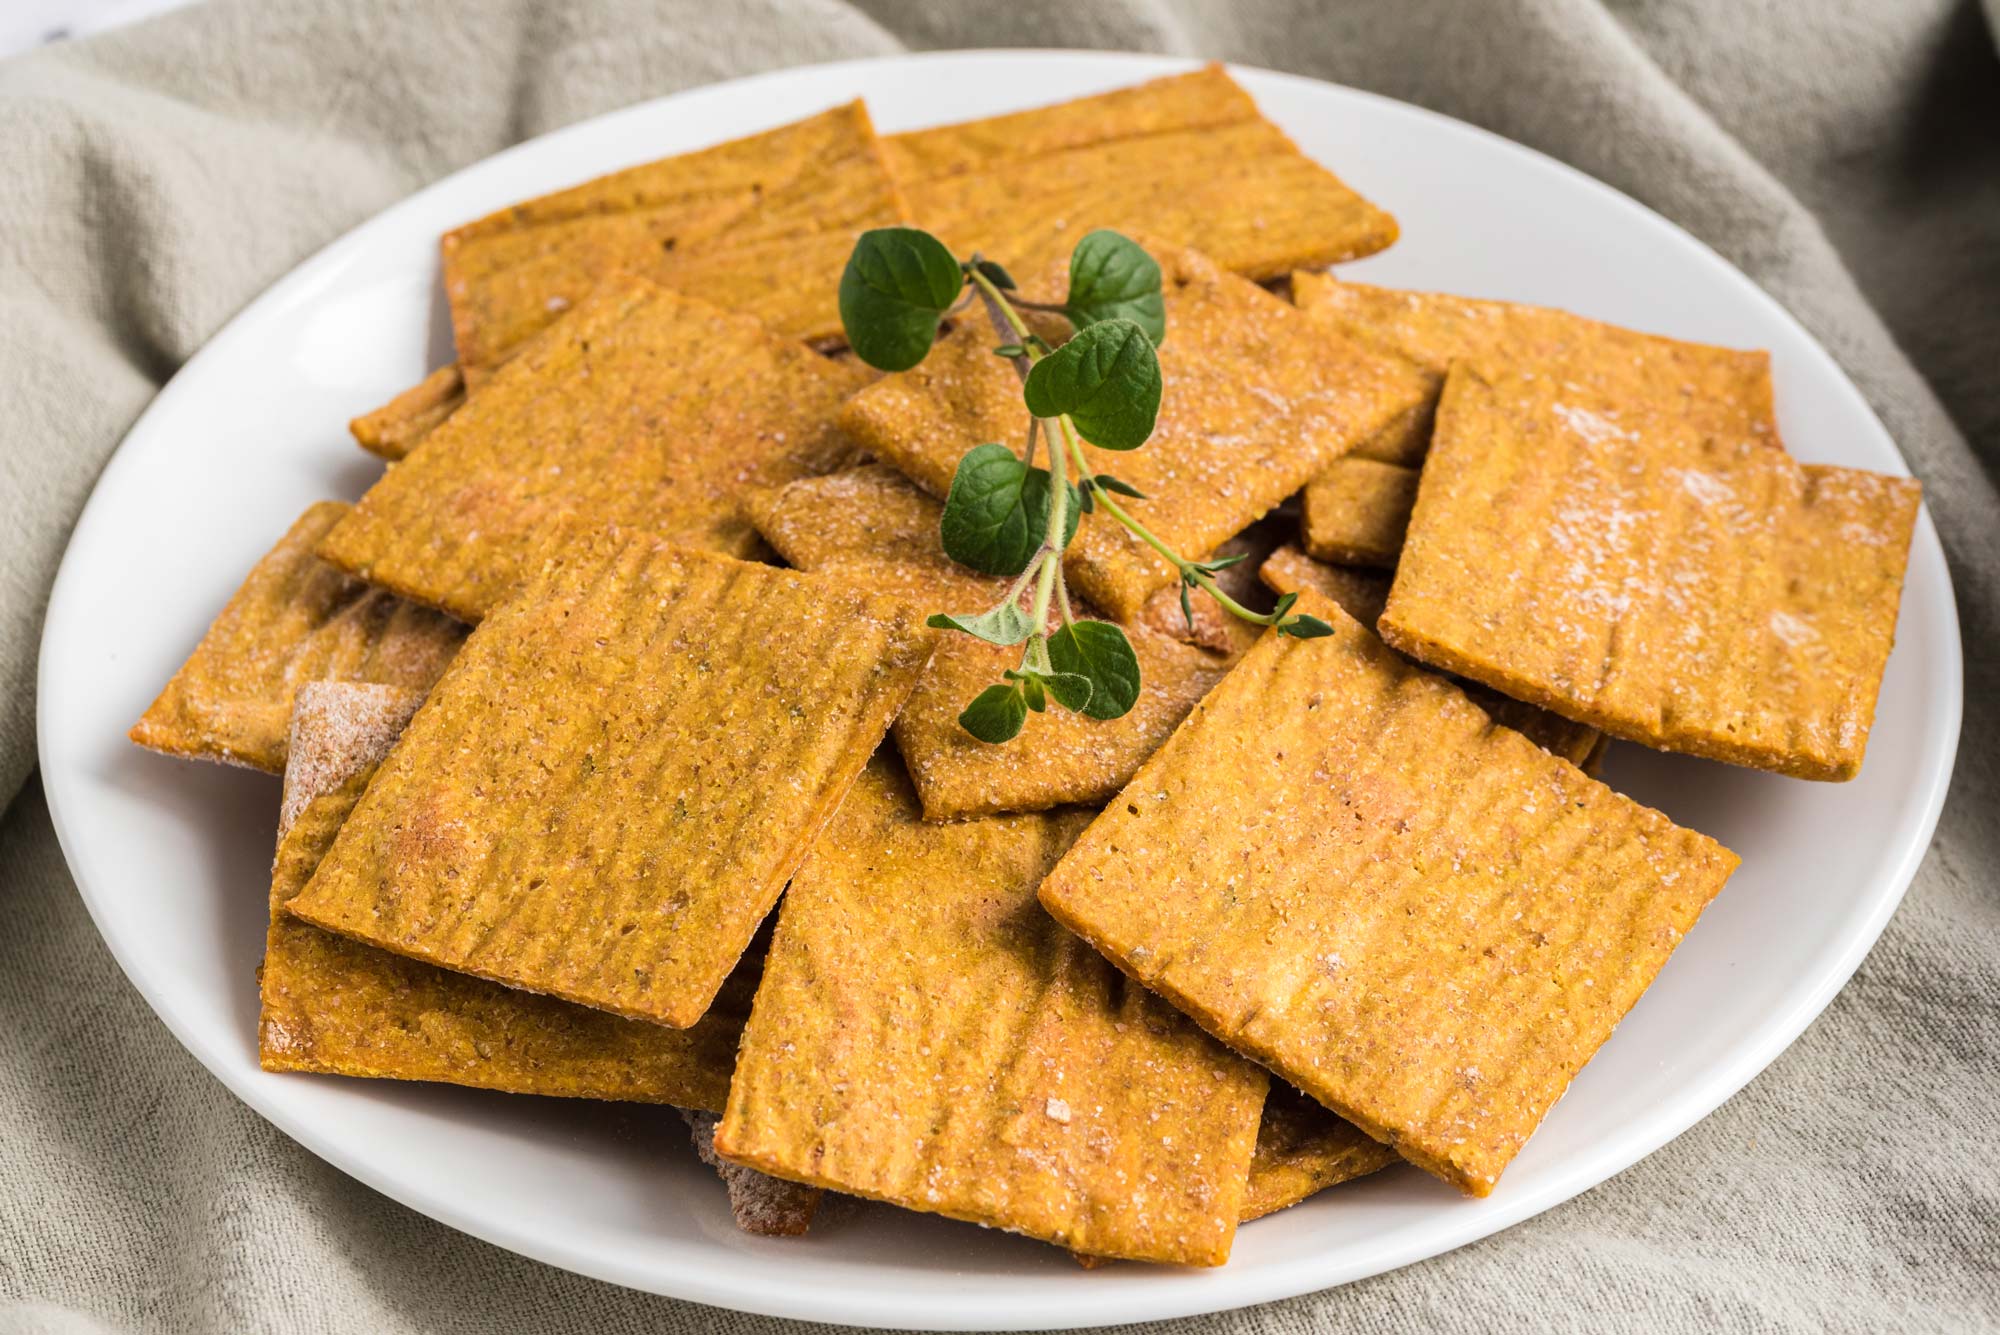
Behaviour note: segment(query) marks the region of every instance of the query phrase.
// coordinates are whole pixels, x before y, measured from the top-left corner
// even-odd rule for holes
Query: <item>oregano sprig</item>
[[[1161,269],[1142,247],[1112,230],[1091,231],[1071,254],[1069,291],[1059,304],[1025,301],[1004,267],[976,253],[962,260],[922,229],[899,227],[871,230],[860,237],[839,283],[839,308],[850,346],[864,362],[887,371],[909,370],[930,352],[943,319],[974,298],[982,302],[1001,342],[993,351],[1012,363],[1021,379],[1029,424],[1020,454],[999,443],[978,443],[960,461],[943,511],[940,538],[950,559],[986,574],[1013,577],[1007,592],[995,605],[975,612],[934,614],[928,624],[1022,650],[1021,662],[967,705],[959,723],[982,742],[1002,743],[1019,734],[1029,714],[1055,704],[1093,718],[1114,719],[1130,711],[1141,692],[1141,672],[1130,641],[1117,625],[1073,616],[1061,559],[1084,515],[1102,511],[1158,552],[1180,575],[1183,612],[1192,624],[1189,591],[1202,588],[1233,615],[1302,639],[1331,633],[1325,621],[1289,612],[1297,595],[1283,597],[1271,613],[1259,614],[1228,597],[1212,576],[1243,557],[1194,562],[1180,557],[1120,502],[1147,499],[1138,488],[1090,468],[1082,444],[1115,451],[1137,450],[1152,435],[1164,390],[1156,349],[1167,335]],[[1055,345],[1025,322],[1021,310],[1052,312],[1070,324],[1072,336]],[[1049,467],[1035,465],[1038,438],[1047,443]]]

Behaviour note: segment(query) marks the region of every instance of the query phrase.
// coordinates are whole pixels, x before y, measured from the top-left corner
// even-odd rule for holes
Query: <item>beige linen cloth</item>
[[[33,667],[45,596],[72,522],[106,456],[161,383],[252,296],[327,241],[430,180],[527,136],[642,99],[757,70],[902,49],[1018,45],[1143,49],[1223,58],[1323,77],[1432,107],[1559,156],[1675,219],[1728,257],[1803,319],[1861,385],[1922,479],[1952,562],[1968,651],[1966,724],[1950,806],[1909,898],[1856,978],[1793,1048],[1712,1117],[1608,1184],[1500,1236],[1373,1281],[1184,1326],[1187,1330],[1951,1330],[2000,1327],[2000,672],[2000,503],[2000,67],[1978,0],[1496,0],[1315,4],[1305,0],[988,0],[962,5],[931,0],[217,1],[192,12],[0,65],[0,786],[0,1331],[764,1331],[785,1325],[637,1294],[542,1267],[452,1232],[345,1179],[239,1105],[159,1025],[101,946],[63,867],[34,770]]]

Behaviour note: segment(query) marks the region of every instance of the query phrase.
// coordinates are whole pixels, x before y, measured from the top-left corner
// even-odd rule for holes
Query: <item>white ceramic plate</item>
[[[1951,769],[1960,719],[1961,657],[1949,577],[1928,516],[1918,526],[1899,630],[1863,775],[1850,785],[1819,785],[1617,747],[1607,780],[1740,851],[1744,867],[1487,1200],[1469,1201],[1411,1169],[1384,1173],[1243,1229],[1228,1267],[1202,1272],[1127,1265],[1086,1273],[1055,1248],[925,1216],[860,1205],[802,1241],[755,1240],[733,1229],[718,1182],[695,1163],[674,1115],[456,1090],[261,1072],[256,1062],[254,972],[261,954],[277,785],[267,777],[142,754],[124,736],[252,563],[311,500],[359,494],[380,470],[349,441],[343,426],[446,356],[434,240],[451,225],[590,175],[759,130],[864,94],[885,131],[927,125],[1090,93],[1180,68],[1166,59],[1094,54],[976,53],[884,59],[788,71],[697,90],[609,115],[519,146],[424,190],[333,244],[256,300],[168,384],[111,461],[76,529],[49,611],[39,674],[42,773],[65,852],[100,931],[134,983],[180,1040],[242,1099],[310,1149],[366,1183],[448,1224],[534,1258],[625,1285],[755,1312],[850,1323],[975,1328],[1111,1323],[1231,1308],[1333,1285],[1431,1256],[1536,1214],[1626,1167],[1702,1117],[1772,1060],[1842,987],[1896,906],[1929,840]],[[1392,251],[1342,271],[1371,281],[1541,302],[1680,337],[1772,350],[1784,438],[1804,459],[1905,472],[1895,448],[1856,390],[1790,315],[1712,252],[1633,201],[1551,160],[1444,117],[1315,81],[1243,69],[1238,76],[1303,147],[1399,217],[1405,232]]]

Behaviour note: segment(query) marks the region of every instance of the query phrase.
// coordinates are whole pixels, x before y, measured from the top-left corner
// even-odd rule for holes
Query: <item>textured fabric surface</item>
[[[237,1104],[155,1021],[101,946],[65,871],[33,773],[32,670],[46,592],[74,517],[110,449],[161,382],[250,297],[328,240],[425,182],[523,137],[647,97],[766,68],[910,48],[1007,45],[1116,47],[1221,57],[1329,78],[1433,107],[1557,155],[1677,219],[1802,317],[1866,391],[1921,478],[1954,567],[1968,651],[1967,714],[1955,785],[1935,845],[1903,907],[1853,981],[1795,1046],[1715,1115],[1608,1184],[1517,1228],[1429,1263],[1320,1295],[1184,1325],[1206,1331],[1609,1329],[1933,1330],[2000,1327],[2000,1079],[2000,787],[1996,782],[2000,406],[2000,70],[1980,0],[1522,0],[1314,3],[1310,0],[1021,0],[1010,6],[917,0],[575,0],[219,1],[156,23],[0,64],[0,406],[0,545],[0,1095],[0,1331],[767,1331],[782,1325],[626,1292],[535,1265],[451,1232],[346,1180]]]

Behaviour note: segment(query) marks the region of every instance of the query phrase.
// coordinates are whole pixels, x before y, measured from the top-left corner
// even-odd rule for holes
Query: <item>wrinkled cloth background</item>
[[[1806,323],[1861,385],[1921,478],[1952,563],[1968,654],[1966,723],[1953,792],[1932,850],[1903,907],[1855,979],[1794,1047],[1715,1115],[1610,1183],[1511,1231],[1433,1261],[1320,1295],[1181,1325],[1187,1330],[1934,1330],[2000,1328],[2000,673],[2000,503],[2000,61],[1978,0],[1520,0],[1311,3],[1307,0],[1014,0],[1014,4],[812,0],[456,0],[221,0],[148,25],[0,64],[0,801],[0,1331],[773,1331],[787,1325],[636,1294],[539,1266],[445,1229],[344,1178],[240,1106],[159,1025],[102,947],[65,872],[34,771],[33,672],[44,601],[72,523],[108,453],[160,384],[246,301],[324,243],[430,180],[521,138],[642,99],[762,69],[905,49],[1022,45],[1141,49],[1217,57],[1328,78],[1442,110],[1563,158],[1675,219],[1751,275]]]

